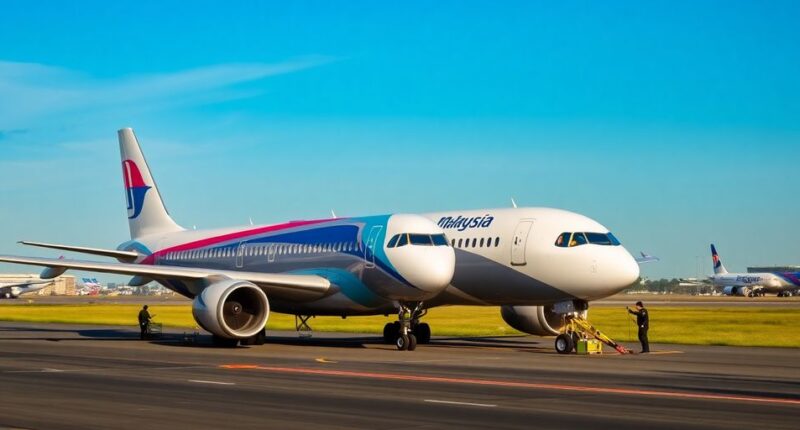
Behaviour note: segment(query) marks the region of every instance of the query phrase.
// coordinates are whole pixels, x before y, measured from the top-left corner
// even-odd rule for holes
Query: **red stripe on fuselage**
[[[287,223],[239,231],[186,243],[157,251],[144,259],[140,264],[153,264],[156,257],[163,255],[170,252],[177,252],[197,249],[220,243],[260,234],[284,230],[311,225],[320,224],[331,221],[340,221],[344,219],[337,218],[335,219],[328,219],[301,221],[292,221]]]

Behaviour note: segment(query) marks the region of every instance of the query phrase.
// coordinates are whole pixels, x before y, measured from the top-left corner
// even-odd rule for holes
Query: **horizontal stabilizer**
[[[84,247],[55,244],[44,243],[28,241],[19,241],[18,243],[25,245],[32,246],[54,249],[70,251],[81,253],[111,257],[127,262],[133,262],[141,255],[136,252]]]

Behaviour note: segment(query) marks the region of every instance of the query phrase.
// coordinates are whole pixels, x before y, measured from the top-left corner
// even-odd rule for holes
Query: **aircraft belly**
[[[512,268],[476,254],[456,249],[456,265],[454,277],[451,283],[440,296],[432,300],[434,304],[490,304],[494,305],[515,304],[543,304],[572,299],[571,295]]]

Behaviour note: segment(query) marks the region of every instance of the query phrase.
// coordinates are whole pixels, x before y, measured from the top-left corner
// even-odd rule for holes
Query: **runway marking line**
[[[188,382],[206,384],[219,385],[223,385],[227,386],[231,385],[235,385],[235,383],[231,382],[212,381],[206,380],[201,380],[189,379]]]
[[[319,369],[267,366],[244,364],[227,364],[219,367],[231,370],[256,370],[277,373],[364,378],[386,380],[474,385],[564,391],[600,394],[613,394],[673,398],[724,401],[755,402],[769,404],[800,406],[800,398],[777,398],[731,395],[695,393],[627,388],[599,387],[569,385],[481,379],[431,376],[389,373],[365,372],[325,369]]]
[[[443,400],[429,399],[425,399],[424,402],[429,403],[443,404],[452,405],[466,406],[485,407],[498,407],[494,404],[474,403],[470,402],[451,401]]]
[[[323,357],[322,357],[314,359],[317,362],[326,364],[329,363],[337,363],[337,361],[330,360]]]

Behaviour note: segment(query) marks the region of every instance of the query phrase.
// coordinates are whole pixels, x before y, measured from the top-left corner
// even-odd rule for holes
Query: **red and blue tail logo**
[[[126,190],[127,204],[129,219],[134,219],[138,217],[142,210],[146,193],[151,187],[145,184],[140,171],[136,163],[130,160],[124,160],[122,164],[124,181]]]
[[[713,266],[715,269],[720,268],[721,264],[719,257],[715,248],[713,244],[711,246],[712,258]]]

